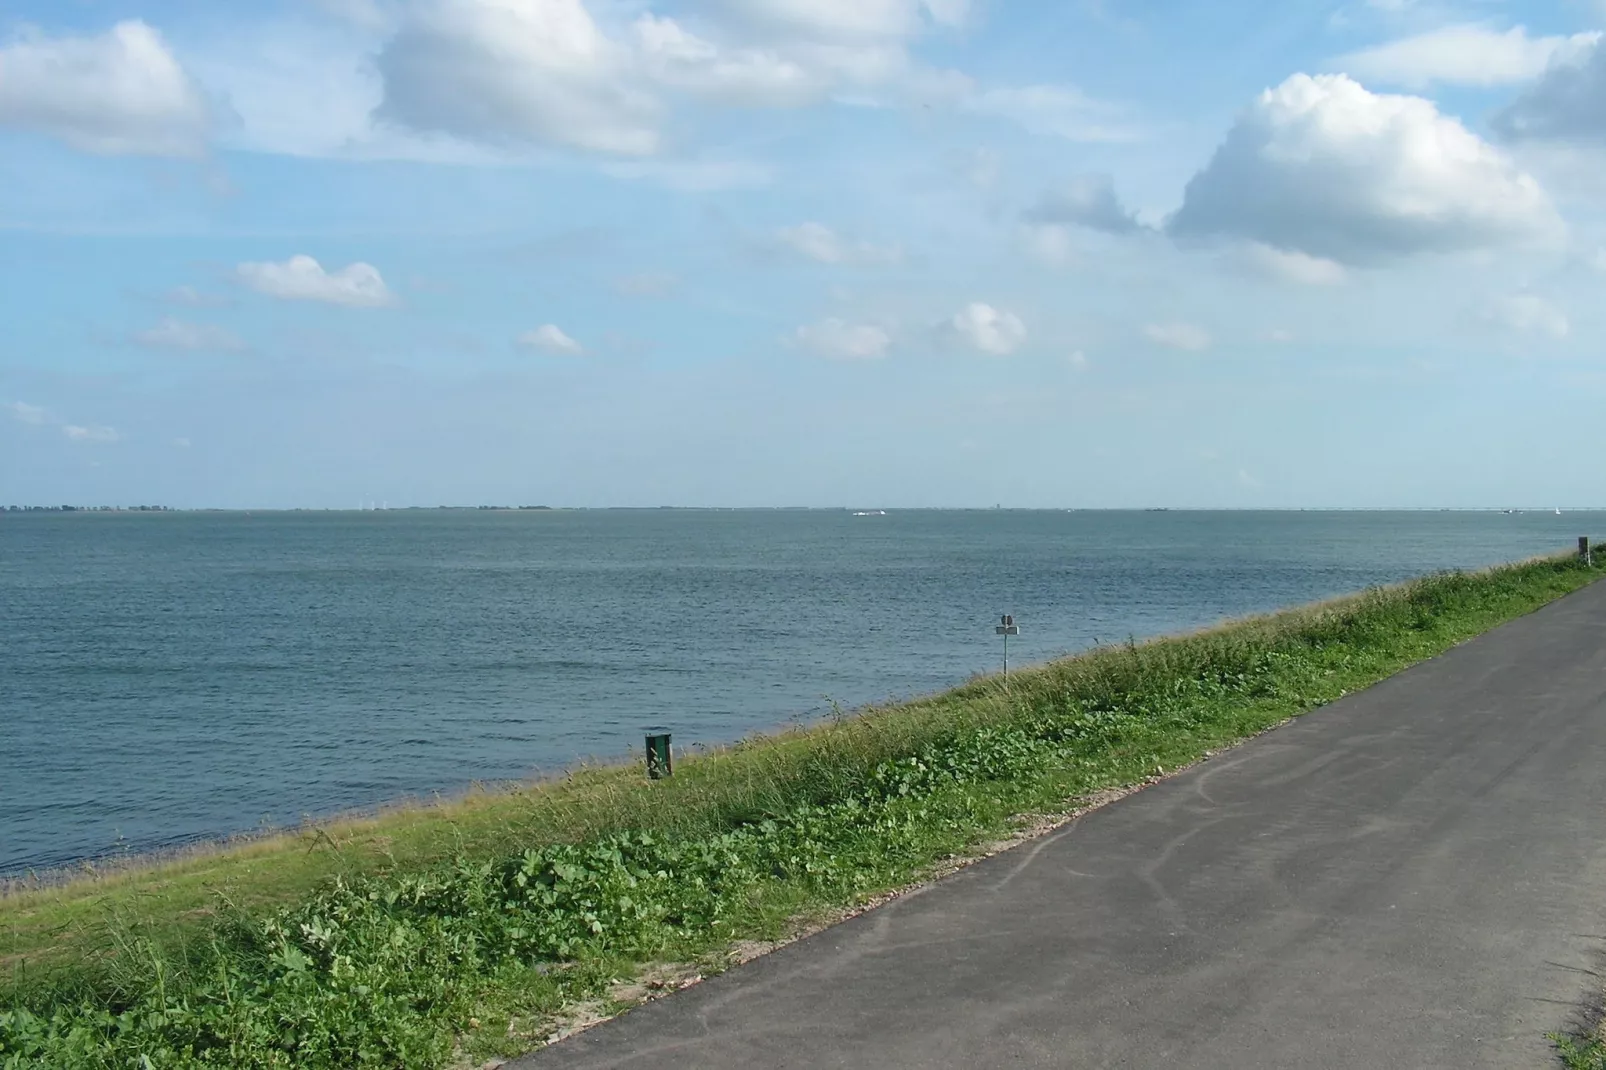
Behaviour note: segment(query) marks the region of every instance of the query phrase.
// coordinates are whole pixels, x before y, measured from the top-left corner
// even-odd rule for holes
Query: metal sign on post
[[[652,729],[646,736],[646,769],[648,778],[655,780],[671,776],[673,771],[671,752],[671,733],[661,729]]]
[[[1003,677],[1006,684],[1008,677],[1008,640],[1011,635],[1018,636],[1020,633],[1019,628],[1016,624],[1012,615],[1006,615],[1001,616],[1001,623],[995,627],[995,634],[1003,637]]]

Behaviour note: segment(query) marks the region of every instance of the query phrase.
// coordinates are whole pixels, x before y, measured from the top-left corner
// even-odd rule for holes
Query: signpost
[[[1003,678],[1007,687],[1008,671],[1008,640],[1011,635],[1018,636],[1020,633],[1019,628],[1016,624],[1012,615],[1002,615],[1000,624],[995,627],[995,634],[1003,637]]]

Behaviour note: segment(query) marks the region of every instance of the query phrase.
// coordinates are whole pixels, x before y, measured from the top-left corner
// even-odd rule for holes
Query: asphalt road
[[[520,1070],[566,1067],[1158,1067],[1554,1067],[1546,1032],[1572,1024],[1601,991],[1606,932],[1606,583],[1600,583],[1435,659],[914,894],[517,1061]]]

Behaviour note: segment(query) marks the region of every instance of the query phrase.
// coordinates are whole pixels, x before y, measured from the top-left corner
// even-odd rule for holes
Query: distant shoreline
[[[113,506],[70,506],[0,505],[0,516],[88,514],[92,515],[151,514],[337,514],[383,512],[474,512],[523,513],[590,512],[865,513],[866,506],[770,506],[642,505],[611,506],[491,505],[419,505],[367,508],[311,507],[186,507],[159,505]],[[878,514],[999,512],[1060,513],[1439,513],[1461,513],[1552,514],[1559,508],[1562,514],[1606,512],[1606,505],[1534,506],[1298,506],[1276,507],[1185,506],[1058,507],[1052,506],[947,506],[873,507]]]

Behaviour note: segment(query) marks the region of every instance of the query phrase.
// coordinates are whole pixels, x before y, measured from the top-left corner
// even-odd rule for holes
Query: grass
[[[636,996],[618,984],[673,962],[717,970],[738,941],[781,939],[801,924],[919,879],[1040,814],[1060,813],[1105,790],[1138,783],[1352,692],[1595,580],[1606,570],[1557,557],[1474,574],[1452,573],[1177,638],[1098,651],[997,679],[681,760],[674,779],[649,783],[632,768],[585,768],[560,781],[311,829],[222,851],[0,898],[0,1066],[440,1067],[511,1054],[536,1045],[580,1008],[601,1014]]]
[[[1552,1034],[1550,1038],[1556,1044],[1562,1064],[1569,1070],[1606,1070],[1606,1037],[1598,1030],[1590,1034],[1575,1036],[1563,1034]]]

